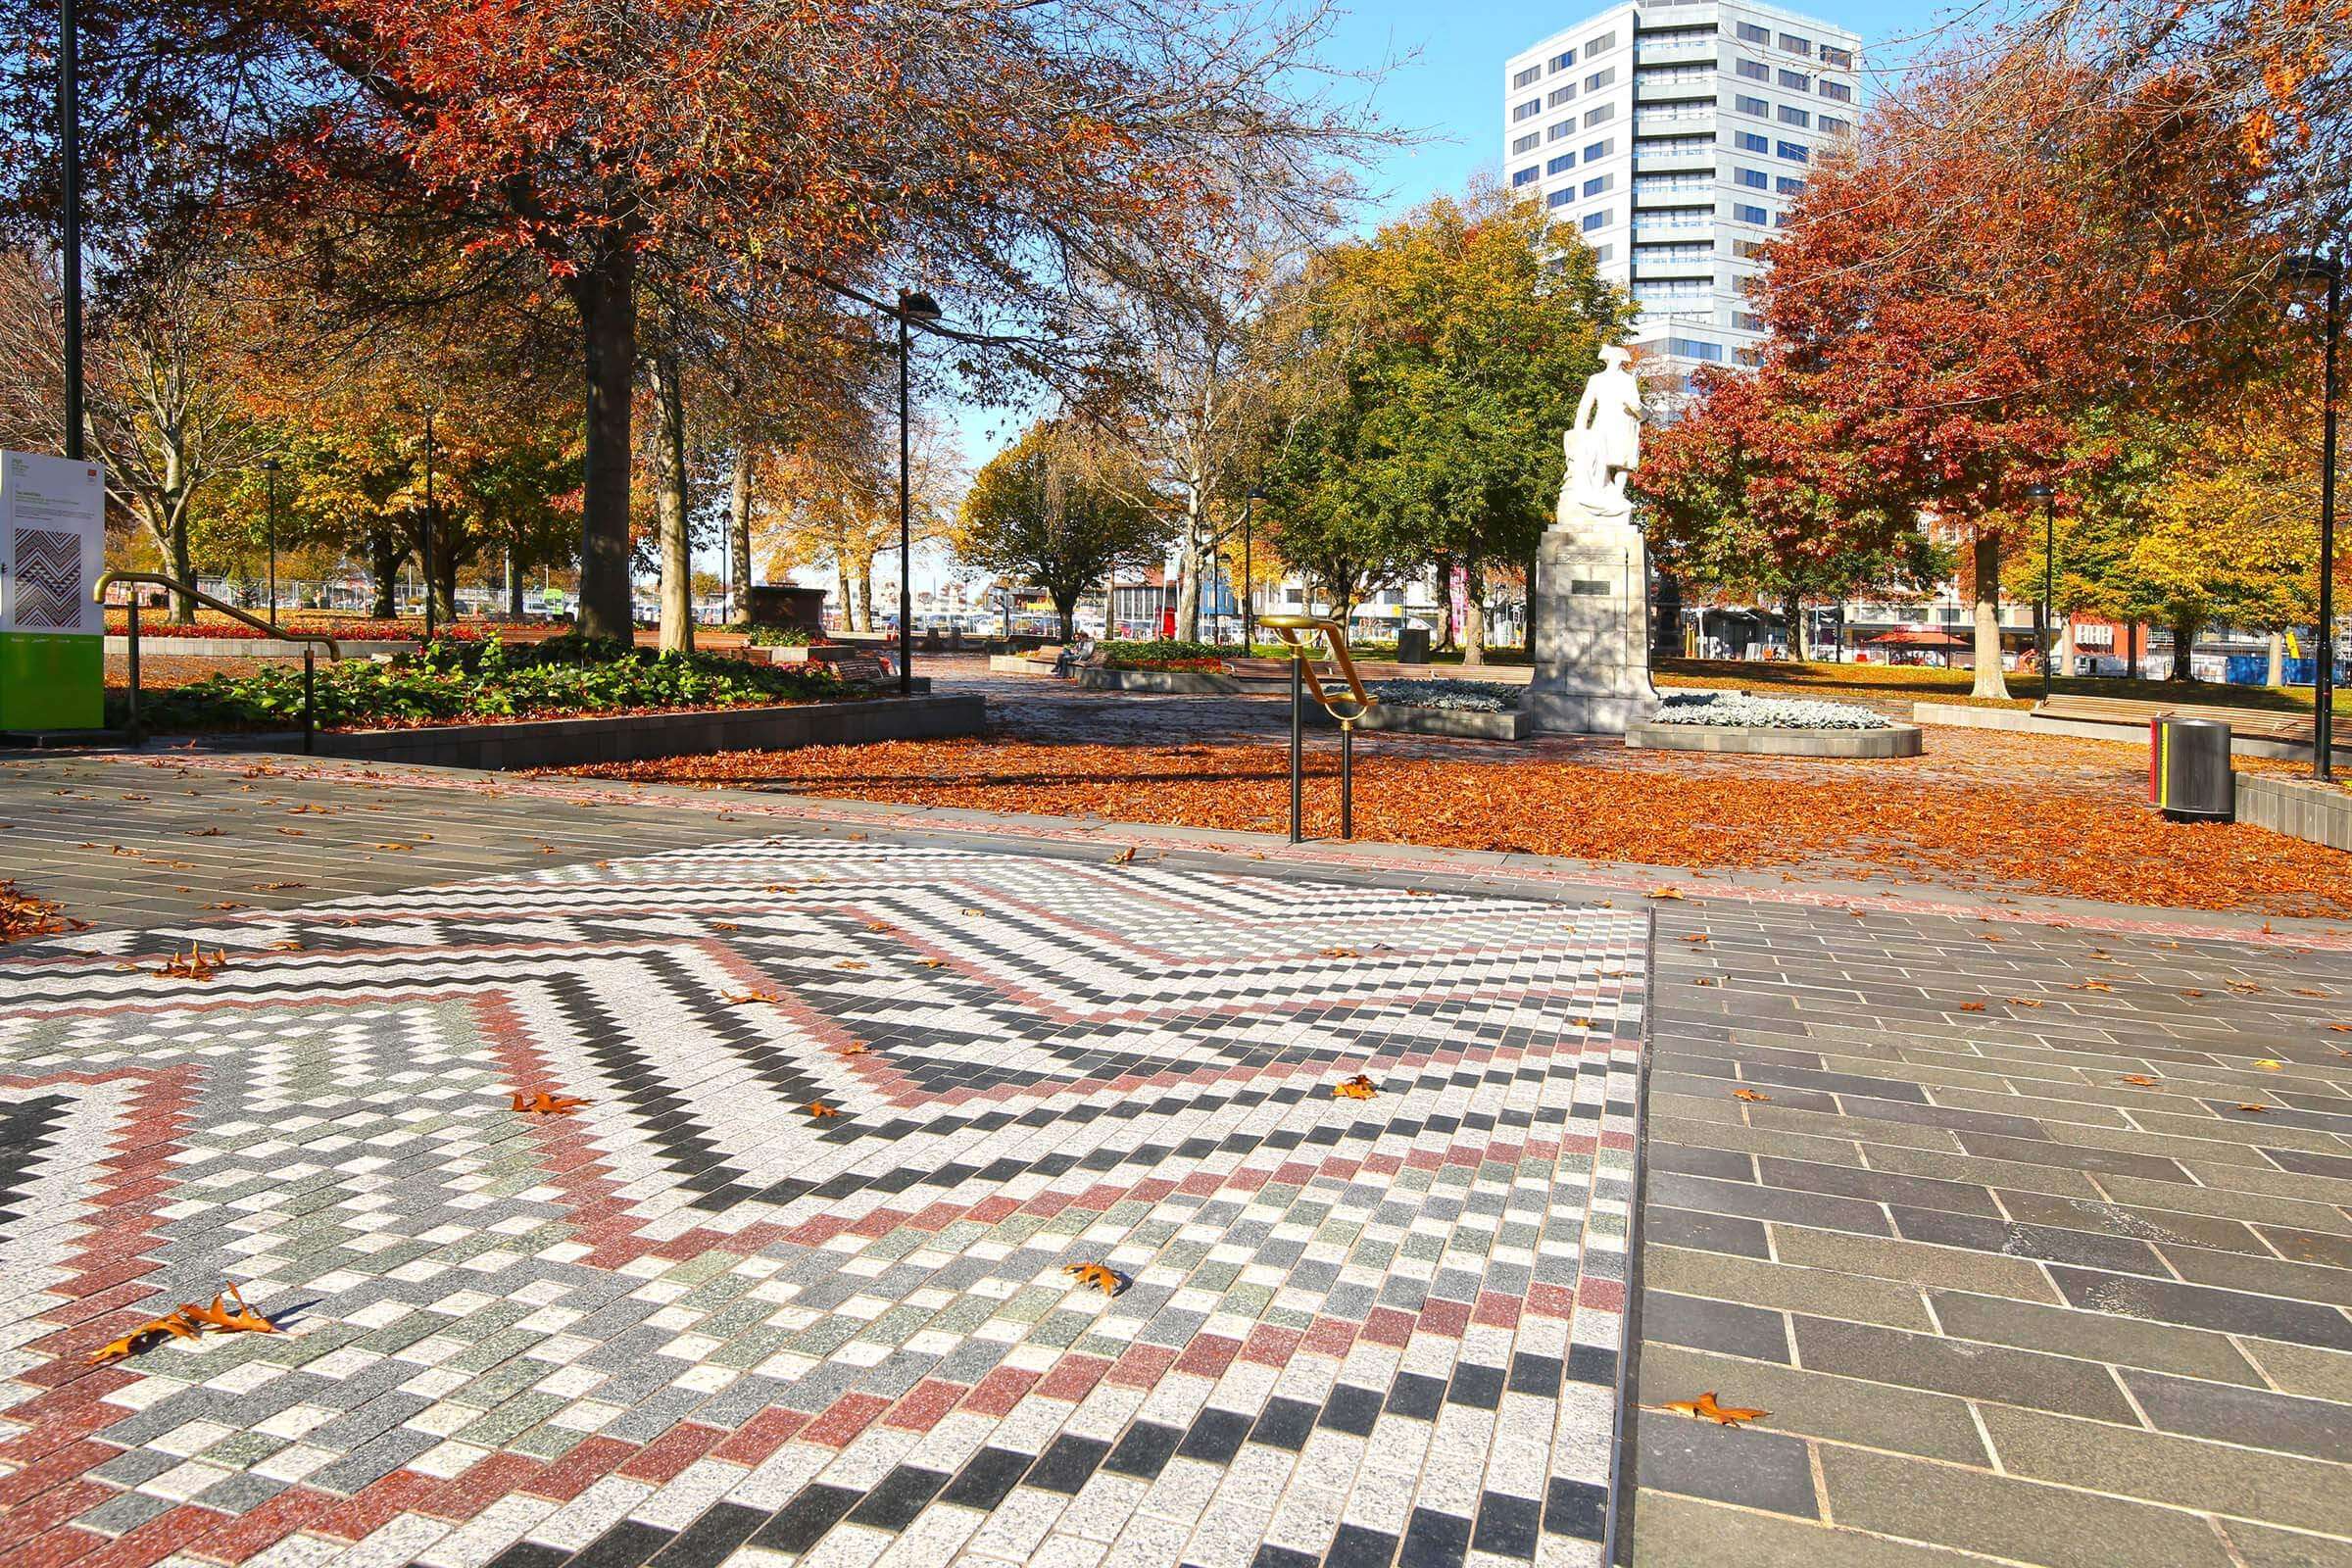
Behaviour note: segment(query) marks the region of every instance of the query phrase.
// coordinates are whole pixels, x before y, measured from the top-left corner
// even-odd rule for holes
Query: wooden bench
[[[2144,730],[2153,719],[2169,715],[2219,720],[2230,724],[2232,736],[2303,745],[2311,740],[2313,722],[2310,715],[2234,707],[2084,696],[2060,695],[2036,706],[2032,711],[2046,718],[2131,725]]]

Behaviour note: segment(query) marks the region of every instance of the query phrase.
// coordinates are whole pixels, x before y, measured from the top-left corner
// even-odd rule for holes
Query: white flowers
[[[1875,711],[1857,706],[1805,699],[1767,698],[1740,691],[1681,692],[1668,695],[1650,722],[1663,724],[1814,730],[1872,730],[1891,727],[1891,721]]]

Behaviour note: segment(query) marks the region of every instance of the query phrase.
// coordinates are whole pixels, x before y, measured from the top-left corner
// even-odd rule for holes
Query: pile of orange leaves
[[[147,1322],[129,1334],[109,1343],[90,1352],[91,1363],[104,1363],[125,1358],[172,1338],[198,1338],[206,1327],[227,1332],[281,1333],[273,1322],[248,1307],[236,1287],[231,1285],[209,1305],[185,1301],[170,1313]]]
[[[208,955],[194,941],[186,955],[174,954],[154,972],[160,976],[206,982],[226,965],[225,952],[218,950]]]
[[[59,904],[20,892],[13,880],[0,880],[0,945],[85,929],[88,923],[61,915]]]

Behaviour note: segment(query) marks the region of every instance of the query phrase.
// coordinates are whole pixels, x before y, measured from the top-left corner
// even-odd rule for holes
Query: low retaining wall
[[[1054,661],[1031,659],[1023,655],[995,654],[988,657],[989,673],[1039,676],[1052,676],[1056,673]]]
[[[317,755],[389,762],[493,769],[563,766],[755,749],[777,749],[980,734],[985,726],[984,700],[977,696],[921,697],[683,712],[589,717],[413,729],[322,732],[317,736]],[[272,750],[299,748],[299,737],[253,737]]]
[[[1809,730],[1739,726],[1712,726],[1644,722],[1628,726],[1624,742],[1630,748],[1714,753],[1834,759],[1885,759],[1923,755],[1924,733],[1917,725],[1895,724],[1881,730]]]
[[[2311,781],[2267,775],[2239,773],[2235,780],[2236,820],[2346,852],[2352,852],[2352,793]]]
[[[1358,730],[1396,732],[1467,739],[1520,741],[1530,732],[1530,716],[1522,708],[1491,712],[1419,708],[1378,703],[1357,723]]]
[[[1243,687],[1230,677],[1213,672],[1088,667],[1080,670],[1076,678],[1082,689],[1166,694],[1228,695],[1239,693]]]
[[[156,636],[143,632],[140,641],[142,659],[160,656],[203,658],[300,658],[306,647],[315,649],[321,660],[327,658],[324,645],[280,639]],[[405,655],[416,653],[421,645],[416,640],[381,640],[338,639],[338,645],[345,659],[364,658],[372,655]],[[105,639],[107,654],[127,656],[128,636],[109,633]]]
[[[1916,701],[1913,718],[1920,723],[2079,737],[2144,746],[2148,738],[2147,724],[2047,717],[2027,710],[1982,708]],[[2310,745],[2232,734],[2232,755],[2286,760],[2310,760]]]

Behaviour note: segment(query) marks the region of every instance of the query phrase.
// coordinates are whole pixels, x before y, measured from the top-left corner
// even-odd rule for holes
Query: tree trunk
[[[427,591],[434,599],[438,629],[453,625],[457,619],[456,591],[459,564],[454,552],[437,552],[433,580],[427,583]]]
[[[522,570],[511,548],[506,557],[506,581],[508,605],[508,612],[511,618],[520,620],[524,612],[524,586]]]
[[[1463,568],[1466,576],[1465,611],[1461,623],[1462,666],[1466,668],[1484,667],[1486,661],[1486,619],[1483,602],[1483,568],[1478,563],[1465,563]]]
[[[2173,636],[2173,662],[2168,679],[2178,682],[2189,682],[2194,680],[2192,662],[2193,645],[2199,626],[2192,624],[2176,624],[2171,628]]]
[[[837,584],[836,618],[838,630],[847,631],[856,629],[854,614],[853,581],[845,560],[837,558]]]
[[[1058,594],[1054,595],[1054,602],[1058,621],[1058,640],[1065,646],[1074,640],[1075,632],[1074,622],[1079,594],[1073,592],[1065,596]]]
[[[397,534],[387,528],[369,532],[366,542],[368,564],[374,595],[369,613],[373,619],[391,619],[397,615],[396,591],[399,571],[406,554],[405,546]]]
[[[1792,661],[1800,663],[1809,662],[1811,656],[1808,627],[1801,598],[1794,594],[1785,596],[1782,607],[1787,628],[1788,649]]]
[[[582,636],[630,642],[633,638],[630,499],[632,449],[632,408],[637,353],[635,257],[626,238],[617,236],[591,268],[571,279],[570,295],[581,320],[585,377],[584,447],[577,629]]]
[[[1436,645],[1440,650],[1455,647],[1459,629],[1453,613],[1451,588],[1453,561],[1449,554],[1440,553],[1434,559],[1439,623]]]
[[[1980,533],[1973,544],[1974,587],[1974,645],[1975,666],[1971,697],[2007,700],[2010,696],[2002,670],[1999,617],[1999,541],[1994,535]]]
[[[869,633],[874,630],[873,598],[870,564],[865,570],[856,575],[854,579],[856,619],[856,630]]]
[[[1193,490],[1189,502],[1180,554],[1176,616],[1176,637],[1189,641],[1199,641],[1201,577],[1205,567],[1205,553],[1202,549],[1199,491]]]
[[[2055,648],[2052,656],[2053,675],[2058,676],[2070,675],[2073,670],[2075,638],[2071,615],[2058,618],[2055,636]]]
[[[2266,686],[2278,688],[2283,685],[2283,662],[2284,640],[2280,633],[2273,632],[2267,638],[2267,658]]]
[[[731,478],[728,524],[728,548],[730,563],[730,580],[734,594],[733,618],[740,621],[749,619],[749,590],[752,585],[751,535],[752,491],[749,451],[740,447],[736,453]]]
[[[659,566],[659,647],[662,652],[691,653],[695,645],[692,594],[692,565],[685,454],[686,419],[680,360],[673,349],[665,348],[653,356],[651,368],[657,415],[656,498]]]

